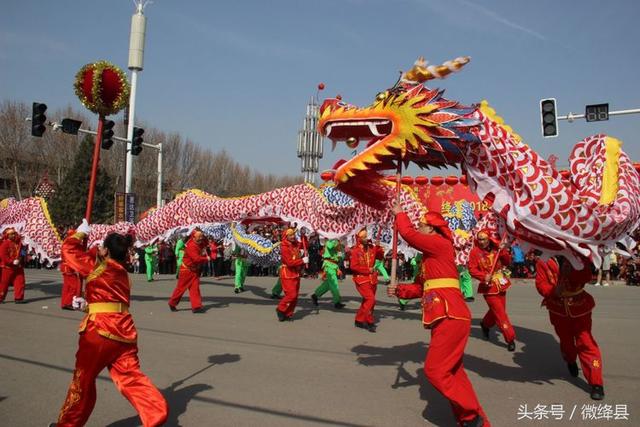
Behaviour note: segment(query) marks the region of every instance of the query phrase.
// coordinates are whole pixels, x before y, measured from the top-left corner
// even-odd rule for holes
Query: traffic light
[[[45,123],[46,121],[46,117],[45,113],[47,109],[46,104],[42,103],[33,102],[32,107],[32,128],[31,132],[32,136],[41,137],[46,129]]]
[[[142,135],[144,134],[144,129],[136,127],[134,127],[133,130],[131,146],[131,154],[136,156],[142,151],[143,147],[142,148],[143,139]]]
[[[63,133],[71,134],[73,135],[77,135],[79,130],[82,123],[81,121],[68,118],[64,118],[61,122],[61,128]]]
[[[556,98],[550,98],[548,99],[544,99],[540,101],[541,118],[542,128],[543,137],[547,138],[550,137],[558,137],[558,125],[556,103]]]
[[[111,120],[104,120],[102,130],[102,138],[101,147],[106,150],[109,150],[114,143],[112,139],[114,135],[113,129],[115,122]]]

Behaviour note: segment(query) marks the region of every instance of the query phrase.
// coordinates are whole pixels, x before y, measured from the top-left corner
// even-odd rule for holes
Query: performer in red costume
[[[295,238],[295,228],[287,228],[282,232],[281,253],[282,265],[280,271],[280,278],[284,296],[280,301],[276,310],[279,321],[284,321],[291,320],[297,303],[300,284],[300,272],[304,265],[308,263],[308,257],[301,255],[302,249],[301,243]]]
[[[204,312],[202,305],[200,289],[200,271],[203,264],[209,262],[210,258],[206,253],[206,249],[208,245],[207,240],[202,231],[195,229],[191,234],[189,239],[186,244],[182,261],[179,271],[177,284],[169,300],[168,304],[171,311],[177,311],[177,306],[184,292],[189,288],[189,296],[191,307],[193,313],[200,313]]]
[[[75,310],[72,306],[73,297],[80,297],[82,294],[82,280],[78,272],[72,269],[65,260],[64,254],[62,254],[62,260],[60,266],[60,270],[63,278],[61,296],[61,308],[67,310]],[[67,238],[75,234],[75,229],[69,229],[66,234]]]
[[[591,312],[595,306],[594,298],[584,290],[585,284],[591,281],[591,264],[589,260],[583,259],[584,268],[577,270],[563,257],[556,257],[546,261],[538,260],[536,267],[536,287],[538,291],[544,298],[542,304],[548,308],[550,320],[559,338],[562,357],[566,362],[570,373],[573,377],[577,377],[579,372],[575,358],[579,357],[585,378],[591,387],[590,397],[595,400],[603,400],[604,394],[602,372],[602,359],[600,350],[591,332],[592,326]]]
[[[431,330],[431,338],[424,365],[424,371],[427,378],[434,387],[449,400],[458,425],[466,427],[488,427],[490,424],[477,398],[474,390],[463,368],[463,357],[471,326],[471,315],[460,290],[458,271],[455,262],[455,254],[452,237],[446,221],[439,213],[429,212],[423,217],[417,230],[413,226],[410,219],[402,210],[398,203],[393,210],[395,214],[399,232],[406,242],[423,253],[421,272],[424,283],[392,285],[387,288],[388,295],[406,299],[422,297],[424,327]]]
[[[481,326],[484,338],[489,341],[490,329],[496,325],[500,328],[507,344],[507,349],[511,352],[515,350],[515,342],[516,334],[506,311],[506,291],[511,284],[507,276],[503,273],[503,269],[511,264],[511,255],[506,244],[496,239],[488,229],[483,229],[477,233],[474,246],[470,252],[468,266],[471,275],[480,281],[477,293],[482,294],[489,308],[481,322]]]
[[[16,232],[14,228],[6,228],[3,233],[3,239],[0,245],[0,267],[1,271],[0,282],[0,303],[4,302],[9,286],[13,284],[14,292],[14,300],[16,304],[24,303],[25,276],[21,258],[20,259],[21,240],[20,235]]]
[[[350,268],[353,274],[353,279],[357,290],[363,298],[361,305],[356,314],[355,321],[355,327],[366,329],[370,332],[376,332],[375,320],[373,314],[376,302],[375,296],[377,289],[377,284],[378,280],[377,271],[374,267],[376,259],[384,259],[384,252],[381,247],[373,245],[369,242],[368,237],[367,230],[363,228],[356,234],[356,244],[350,249]]]
[[[65,401],[55,427],[83,426],[87,422],[96,402],[96,378],[104,368],[108,368],[111,378],[118,389],[136,409],[144,426],[159,426],[165,422],[168,414],[168,405],[159,391],[141,371],[137,354],[137,332],[129,310],[131,285],[125,265],[128,250],[133,240],[129,237],[113,233],[107,236],[98,251],[98,257],[93,257],[84,250],[82,240],[91,230],[85,219],[74,235],[65,239],[62,248],[63,255],[70,267],[87,278],[86,289],[86,302],[82,300],[88,311],[80,326],[79,348],[76,354],[76,363],[73,378]]]

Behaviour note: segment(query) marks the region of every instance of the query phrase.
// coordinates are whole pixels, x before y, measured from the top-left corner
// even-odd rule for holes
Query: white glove
[[[91,230],[91,228],[86,219],[85,217],[82,221],[82,223],[77,227],[76,231],[82,233],[83,233],[88,236],[90,234]]]
[[[16,259],[13,261],[13,265],[18,266],[20,263],[19,259]]]
[[[306,264],[308,264],[309,260],[310,259],[306,256],[302,258],[303,262]]]
[[[82,297],[73,296],[72,302],[72,306],[75,310],[84,311],[87,307],[87,301]]]

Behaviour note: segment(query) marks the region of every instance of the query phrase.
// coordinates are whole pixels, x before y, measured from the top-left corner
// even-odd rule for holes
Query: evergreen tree
[[[88,135],[81,142],[72,165],[67,171],[60,186],[49,204],[50,212],[55,225],[65,227],[78,225],[85,215],[91,171],[94,143],[94,137]],[[91,223],[111,223],[113,219],[114,191],[112,178],[100,167],[98,171],[91,219]]]

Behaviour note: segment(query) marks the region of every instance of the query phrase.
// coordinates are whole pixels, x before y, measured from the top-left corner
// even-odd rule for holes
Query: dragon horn
[[[420,83],[433,79],[439,78],[441,79],[446,77],[450,74],[459,70],[470,61],[470,57],[466,56],[467,57],[459,57],[451,61],[447,61],[441,65],[435,66],[427,66],[423,58],[420,58],[412,68],[402,76],[402,80]]]

